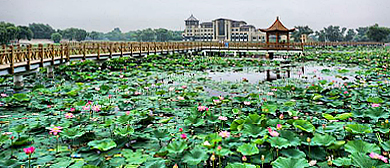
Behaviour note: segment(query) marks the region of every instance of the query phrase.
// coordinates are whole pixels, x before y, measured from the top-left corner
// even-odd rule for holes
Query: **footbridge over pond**
[[[225,53],[232,53],[233,55],[242,54],[249,52],[264,52],[270,54],[281,52],[288,53],[302,53],[305,46],[320,46],[355,45],[383,45],[383,43],[299,43],[264,43],[242,42],[231,42],[227,43],[215,42],[89,42],[73,43],[74,42],[55,45],[51,44],[47,45],[39,44],[40,45],[14,46],[7,46],[3,45],[0,49],[0,76],[9,74],[14,75],[14,81],[16,85],[22,83],[24,74],[33,72],[42,67],[47,67],[48,74],[53,74],[53,66],[79,60],[95,60],[102,61],[114,58],[123,57],[140,57],[155,54],[170,54],[179,53],[194,54],[194,53],[207,55],[224,52]]]

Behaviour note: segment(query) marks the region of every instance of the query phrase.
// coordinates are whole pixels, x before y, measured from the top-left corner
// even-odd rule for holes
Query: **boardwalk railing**
[[[46,62],[54,65],[56,61],[60,63],[66,62],[72,59],[86,59],[91,58],[99,60],[103,56],[106,58],[111,58],[115,55],[121,57],[125,55],[133,56],[136,55],[164,53],[183,51],[184,52],[188,51],[217,50],[222,50],[226,51],[233,50],[271,50],[302,51],[304,46],[324,46],[347,45],[383,45],[383,43],[363,42],[365,43],[337,42],[321,43],[317,42],[307,43],[287,43],[283,44],[269,43],[237,42],[222,43],[218,42],[83,42],[82,43],[74,42],[57,45],[50,44],[45,46],[41,44],[34,46],[30,45],[24,46],[4,46],[0,47],[0,71],[7,69],[9,74],[13,74],[15,73],[14,69],[18,67],[25,67],[25,71],[30,70],[32,64],[38,64],[42,68]]]

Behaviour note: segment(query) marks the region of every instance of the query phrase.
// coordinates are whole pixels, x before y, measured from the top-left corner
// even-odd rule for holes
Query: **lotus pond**
[[[333,167],[349,167],[376,168],[389,167],[388,161],[390,148],[390,93],[389,48],[353,48],[310,48],[304,56],[295,55],[287,60],[267,60],[259,58],[241,58],[177,55],[114,59],[101,63],[90,61],[75,62],[55,68],[55,78],[47,78],[44,70],[26,77],[24,90],[15,91],[11,86],[13,78],[0,78],[0,125],[0,167],[18,167],[91,168],[95,167],[156,168],[253,168],[274,167],[278,168]]]

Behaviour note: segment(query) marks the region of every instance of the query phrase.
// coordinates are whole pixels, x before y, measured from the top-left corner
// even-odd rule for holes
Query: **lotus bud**
[[[222,150],[222,147],[219,145],[217,148],[217,150]]]
[[[328,160],[327,164],[330,166],[332,166],[332,161],[330,160]]]
[[[280,114],[279,119],[283,120],[284,119],[284,115],[282,114]]]
[[[307,137],[307,142],[310,143],[311,143],[311,138]]]
[[[210,158],[211,161],[214,161],[216,158],[214,153],[213,153]]]
[[[389,122],[388,118],[387,120],[386,118],[385,123],[388,124]]]
[[[176,164],[172,167],[175,168],[179,168],[177,164]]]
[[[243,156],[242,157],[242,161],[245,162],[247,161],[247,159],[245,155]]]
[[[389,155],[388,154],[388,152],[384,151],[381,153],[385,156]]]
[[[264,162],[265,158],[265,156],[263,155],[261,155],[261,161]]]

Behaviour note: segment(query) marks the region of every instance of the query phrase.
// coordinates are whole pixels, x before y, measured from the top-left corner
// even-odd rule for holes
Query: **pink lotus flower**
[[[66,113],[65,116],[65,118],[70,119],[75,117],[73,113]]]
[[[294,116],[293,119],[296,120],[299,118],[296,116]]]
[[[7,97],[8,95],[4,93],[2,93],[1,95],[0,93],[1,97]]]
[[[372,152],[368,155],[373,159],[378,159],[384,161],[382,162],[388,163],[388,159],[385,157],[381,155],[374,152]]]
[[[210,146],[212,145],[208,142],[210,141],[206,141],[202,144],[205,146]]]
[[[348,91],[344,91],[344,94],[348,94]]]
[[[113,96],[114,95],[108,95],[108,97],[110,100]]]
[[[179,132],[183,132],[183,128],[179,128]]]
[[[213,102],[217,104],[221,102],[219,99],[214,99]]]
[[[219,145],[217,148],[217,150],[222,150],[222,147]]]
[[[269,96],[273,96],[275,94],[272,92],[268,92],[267,95]]]
[[[219,116],[218,119],[224,121],[228,120],[227,119],[227,117],[223,116]]]
[[[271,89],[271,91],[276,92],[277,90],[278,89],[275,88]]]
[[[130,115],[130,111],[126,111],[126,115]]]
[[[70,111],[73,112],[75,111],[75,108],[70,108]]]
[[[221,100],[224,100],[224,97],[221,96],[217,97]]]
[[[181,134],[181,138],[183,139],[187,139],[187,135],[185,134]]]
[[[202,112],[203,111],[207,111],[210,109],[205,106],[198,106],[197,110],[198,108],[198,111]]]
[[[283,120],[284,119],[284,115],[282,114],[280,114],[279,119]]]
[[[89,105],[87,106],[88,105],[82,107],[82,109],[86,111],[89,111],[90,110],[90,106]]]
[[[143,94],[141,92],[135,91],[134,94],[135,95],[137,96]]]
[[[176,90],[175,89],[174,87],[171,87],[167,90],[172,91]]]
[[[51,105],[47,105],[47,108],[51,108],[52,106]]]
[[[178,100],[185,100],[185,98],[180,96],[178,96]]]
[[[34,153],[35,149],[36,148],[32,146],[30,147],[22,149],[24,150],[24,152],[28,155],[32,155],[30,154]]]
[[[5,132],[3,133],[1,134],[3,135],[12,135],[12,132]]]
[[[250,105],[252,103],[248,101],[244,101],[244,103],[243,101],[244,105]]]
[[[187,87],[188,86],[184,85],[180,87],[182,87],[182,89],[186,89]]]
[[[92,101],[88,101],[85,106],[92,105]]]
[[[277,129],[280,130],[282,129],[282,125],[281,124],[277,124]]]
[[[61,126],[57,126],[57,127],[50,128],[50,132],[49,133],[53,135],[57,135],[58,133],[62,132],[62,127]]]
[[[99,112],[101,109],[100,110],[101,106],[100,105],[96,105],[92,107],[92,110],[95,112]]]
[[[269,134],[273,137],[278,137],[279,135],[279,133],[275,131],[274,131],[270,128],[268,128]]]
[[[221,138],[226,138],[230,137],[230,132],[226,131],[221,131],[219,134],[219,136],[223,137]]]
[[[375,107],[380,107],[380,104],[374,103],[370,106]]]
[[[98,87],[95,88],[96,91],[100,91],[100,88]]]

